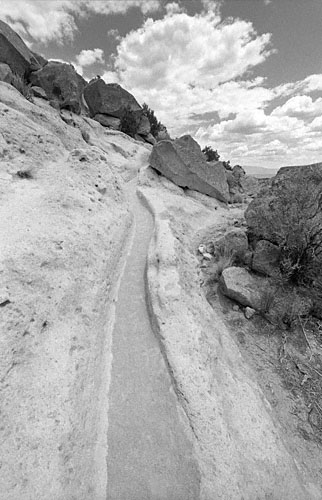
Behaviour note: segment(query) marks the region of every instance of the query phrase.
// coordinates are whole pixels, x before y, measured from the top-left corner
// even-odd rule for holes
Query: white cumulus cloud
[[[139,8],[143,14],[147,14],[159,10],[161,6],[160,0],[50,0],[46,1],[38,0],[1,0],[0,5],[0,18],[9,23],[23,38],[45,42],[52,40],[61,41],[66,38],[72,39],[77,28],[76,20],[78,16],[85,17],[91,15],[92,13],[104,15],[114,14],[112,13],[124,14],[134,7]]]
[[[104,63],[104,54],[103,50],[99,48],[95,48],[95,49],[86,50],[82,50],[79,55],[76,56],[76,60],[79,65],[83,67],[92,65],[93,64],[98,62],[99,63]]]
[[[165,17],[157,20],[147,19],[141,28],[133,31],[123,38],[117,49],[114,69],[117,80],[135,95],[140,102],[146,101],[167,124],[174,133],[180,132],[182,124],[195,114],[216,111],[223,117],[249,106],[260,106],[271,97],[271,92],[260,85],[264,80],[234,82],[235,78],[245,75],[268,57],[271,52],[270,41],[270,33],[258,35],[250,22],[237,19],[222,23],[216,2],[203,2],[208,9],[193,17],[179,10],[175,4],[171,4]],[[114,73],[108,72],[109,79]]]
[[[282,116],[304,117],[312,117],[322,115],[322,98],[319,98],[314,101],[310,96],[306,95],[298,95],[291,98],[285,103],[281,106],[275,108],[271,115]]]

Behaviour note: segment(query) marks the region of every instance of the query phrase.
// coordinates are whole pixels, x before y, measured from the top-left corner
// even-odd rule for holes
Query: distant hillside
[[[278,169],[273,168],[269,168],[253,166],[247,166],[243,165],[243,167],[247,174],[255,177],[262,178],[268,178],[273,176],[277,174]]]

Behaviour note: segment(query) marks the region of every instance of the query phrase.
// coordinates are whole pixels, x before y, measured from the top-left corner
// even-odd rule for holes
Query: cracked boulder
[[[156,170],[180,187],[185,187],[218,199],[219,200],[227,203],[229,200],[229,192],[226,177],[225,169],[221,163],[214,165],[209,165],[201,151],[199,144],[188,134],[174,141],[164,140],[154,145],[150,158],[150,165]]]
[[[48,64],[41,69],[32,73],[30,77],[30,81],[33,86],[38,86],[45,90],[48,99],[56,103],[60,109],[68,109],[76,114],[80,114],[82,109],[82,93],[85,86],[86,82],[76,71],[72,65],[55,61],[49,61]]]
[[[121,118],[125,108],[129,106],[132,111],[138,112],[140,117],[142,114],[142,109],[132,94],[128,92],[119,85],[114,83],[106,84],[102,78],[95,78],[88,83],[84,90],[84,97],[89,109],[91,116],[94,116],[99,114],[108,115],[118,118]]]

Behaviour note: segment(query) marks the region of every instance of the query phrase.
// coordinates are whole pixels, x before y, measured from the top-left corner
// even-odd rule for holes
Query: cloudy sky
[[[203,146],[207,144],[218,150],[222,158],[232,163],[273,167],[322,162],[322,0],[175,0],[0,0],[0,18],[8,22],[24,39],[31,48],[49,58],[72,62],[80,73],[87,79],[99,74],[108,82],[118,82],[133,94],[141,104],[146,101],[174,137],[189,133]]]

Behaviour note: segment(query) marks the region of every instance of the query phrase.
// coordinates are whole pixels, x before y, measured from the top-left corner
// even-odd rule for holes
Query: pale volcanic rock
[[[180,138],[173,141],[166,140],[158,142],[153,148],[150,159],[150,165],[155,169],[180,187],[185,187],[218,199],[225,202],[229,201],[229,194],[225,171],[223,165],[209,165],[206,161],[198,143],[189,135],[185,135]]]

